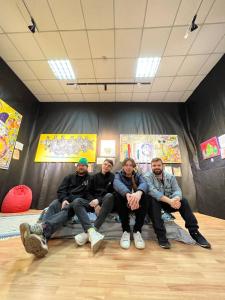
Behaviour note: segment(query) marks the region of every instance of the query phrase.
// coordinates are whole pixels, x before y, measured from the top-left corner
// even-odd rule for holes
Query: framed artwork
[[[200,144],[201,150],[203,157],[203,159],[208,159],[220,155],[220,149],[219,144],[217,138],[218,137],[213,137]]]
[[[116,152],[115,148],[116,144],[115,140],[101,140],[100,156],[105,157],[114,157],[116,156]]]

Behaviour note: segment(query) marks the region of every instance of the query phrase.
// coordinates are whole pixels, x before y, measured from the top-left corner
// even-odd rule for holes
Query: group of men
[[[53,234],[59,229],[69,220],[76,215],[82,225],[83,231],[74,237],[77,246],[81,246],[89,242],[94,253],[99,249],[104,237],[99,231],[101,226],[110,212],[115,211],[118,213],[121,223],[123,233],[120,242],[120,246],[124,249],[129,249],[131,242],[130,213],[132,212],[135,216],[135,223],[133,227],[133,238],[136,249],[145,249],[145,242],[142,237],[141,233],[146,214],[151,218],[154,230],[158,240],[159,246],[165,249],[170,249],[171,245],[167,238],[164,222],[161,216],[161,210],[168,212],[172,212],[179,211],[191,236],[197,244],[205,248],[211,248],[210,244],[199,231],[198,222],[189,205],[188,200],[183,197],[175,176],[164,171],[162,159],[158,158],[152,159],[151,164],[152,171],[143,175],[136,171],[136,162],[131,158],[126,158],[122,163],[122,169],[114,174],[112,173],[113,161],[106,158],[101,167],[101,171],[91,176],[88,172],[88,162],[86,158],[81,158],[76,167],[76,171],[64,178],[57,191],[58,198],[51,203],[43,217],[42,222],[31,225],[23,222],[20,226],[21,239],[26,251],[38,257],[44,257],[48,252],[48,241]],[[97,217],[94,223],[89,220],[88,212],[95,212]]]

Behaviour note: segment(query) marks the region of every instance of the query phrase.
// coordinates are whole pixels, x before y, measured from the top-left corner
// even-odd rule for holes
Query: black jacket
[[[100,206],[102,202],[102,198],[108,193],[113,193],[114,189],[113,188],[114,174],[110,172],[103,174],[102,171],[91,176],[89,183],[88,190],[88,200],[90,201],[94,199],[98,199],[99,201]]]
[[[90,176],[88,173],[82,176],[78,175],[76,172],[65,177],[59,187],[57,191],[58,199],[61,203],[65,200],[67,200],[71,202],[75,199],[80,197],[84,198],[86,197],[88,184],[89,184]]]

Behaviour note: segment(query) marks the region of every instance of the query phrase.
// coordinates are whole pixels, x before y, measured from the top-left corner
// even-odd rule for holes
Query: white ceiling
[[[184,40],[184,35],[199,5],[202,0],[23,0],[0,0],[0,54],[10,67],[40,101],[47,102],[65,101],[70,102],[84,101],[99,102],[185,102],[204,78],[215,65],[225,52],[225,0],[203,0],[198,15],[196,22],[200,27],[189,35],[188,39]],[[135,81],[135,74],[137,57],[162,56],[161,62],[156,77],[150,79],[151,84],[138,87],[133,85],[110,85],[105,92],[103,86],[67,86],[65,81],[56,80],[47,63],[47,59],[70,59],[76,75],[78,82],[108,82]],[[27,27],[30,23],[30,18],[24,4],[24,2],[37,24],[39,32],[32,34]]]

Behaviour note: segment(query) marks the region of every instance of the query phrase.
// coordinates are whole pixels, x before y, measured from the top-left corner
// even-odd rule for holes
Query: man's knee
[[[189,203],[187,199],[186,198],[182,198],[181,202],[182,206],[189,206]]]
[[[74,209],[78,209],[77,208],[84,205],[85,199],[81,198],[77,198],[73,200],[70,204],[70,206],[74,208]]]

